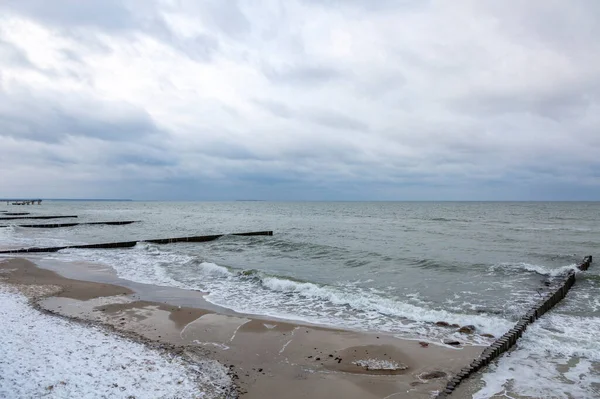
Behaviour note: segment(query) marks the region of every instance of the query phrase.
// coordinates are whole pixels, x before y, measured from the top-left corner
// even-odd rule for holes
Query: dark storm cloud
[[[65,103],[55,102],[47,98],[41,98],[30,95],[10,96],[0,93],[0,136],[11,136],[18,139],[26,139],[50,143],[56,143],[68,136],[79,136],[92,137],[110,141],[134,141],[146,136],[159,133],[159,130],[146,112],[129,104],[121,103],[105,103],[97,101],[71,102]]]
[[[96,1],[60,0],[50,2],[43,0],[26,0],[22,1],[10,1],[0,4],[0,11],[13,12],[39,21],[61,30],[67,35],[79,41],[87,47],[96,47],[100,50],[110,52],[109,48],[96,37],[98,32],[108,33],[114,35],[126,35],[134,39],[136,33],[145,33],[171,46],[196,61],[208,61],[219,48],[219,41],[214,35],[200,34],[184,38],[178,37],[170,28],[157,8],[156,1],[152,0],[118,0]],[[240,16],[230,22],[226,10],[229,8],[222,5],[205,3],[202,15],[207,19],[215,19],[217,24],[223,25],[223,29],[233,32],[235,24],[241,24],[239,29],[243,30],[243,21]],[[69,56],[76,60],[77,55],[72,52]],[[241,14],[238,10],[234,15]]]

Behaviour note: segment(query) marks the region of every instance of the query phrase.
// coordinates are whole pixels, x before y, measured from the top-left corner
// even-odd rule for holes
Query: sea
[[[470,344],[488,344],[493,340],[480,334],[502,335],[537,301],[546,281],[575,269],[587,254],[600,258],[600,202],[274,202],[252,201],[210,202],[77,202],[44,201],[42,205],[24,206],[0,205],[0,210],[46,215],[79,215],[77,219],[5,221],[6,227],[0,229],[0,248],[57,246],[271,230],[274,236],[225,236],[213,242],[158,245],[139,242],[135,247],[124,249],[69,249],[37,256],[42,259],[91,262],[112,268],[119,277],[141,283],[205,291],[208,302],[239,312],[352,330],[384,333],[407,339],[425,340],[441,346],[444,339],[455,338]],[[486,369],[478,379],[472,398],[600,398],[600,264],[593,264],[588,272],[578,272],[576,283],[565,300],[529,328],[516,349]],[[17,224],[111,221],[135,219],[138,223],[122,226],[86,225],[55,229],[28,229]],[[440,321],[476,327],[477,334],[468,336],[435,324]]]

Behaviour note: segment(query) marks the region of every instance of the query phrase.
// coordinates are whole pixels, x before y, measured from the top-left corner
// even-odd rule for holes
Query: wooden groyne
[[[138,222],[136,221],[112,221],[108,222],[91,222],[71,223],[49,224],[22,224],[16,225],[17,227],[34,228],[56,228],[71,227],[81,225],[126,225]],[[8,225],[2,225],[1,228],[11,227]]]
[[[0,254],[34,253],[43,252],[55,252],[66,249],[101,249],[134,247],[138,242],[142,242],[158,244],[165,244],[181,242],[206,242],[215,240],[227,235],[244,236],[272,236],[274,231],[261,231],[259,232],[236,233],[202,236],[196,236],[172,238],[121,242],[96,244],[76,245],[56,247],[38,248],[38,247],[9,250],[0,251]]]
[[[480,356],[469,365],[465,367],[448,382],[444,390],[437,395],[437,399],[448,398],[458,386],[462,382],[512,348],[523,334],[529,325],[530,325],[560,302],[566,295],[575,282],[575,271],[571,270],[564,276],[558,278],[558,282],[556,282],[550,286],[550,291],[543,295],[539,301],[516,323],[514,327],[484,350]],[[592,256],[586,256],[583,261],[577,268],[583,271],[588,270],[592,262]]]
[[[49,219],[70,218],[76,218],[79,216],[75,215],[63,215],[59,216],[18,216],[4,217],[0,217],[0,220],[9,220],[28,219]]]

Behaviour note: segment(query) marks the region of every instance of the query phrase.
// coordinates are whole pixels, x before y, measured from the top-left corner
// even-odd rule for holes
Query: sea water
[[[131,249],[67,250],[42,256],[54,259],[91,261],[112,267],[120,277],[139,282],[207,291],[206,300],[236,311],[356,330],[381,332],[439,343],[447,337],[483,344],[491,342],[480,334],[503,335],[538,298],[544,281],[574,268],[587,254],[600,256],[600,203],[468,202],[250,202],[45,202],[40,206],[18,207],[34,214],[80,215],[76,221],[138,220],[135,224],[120,226],[80,226],[57,229],[36,229],[17,227],[18,223],[55,223],[50,220],[10,221],[11,227],[0,229],[0,247],[54,246],[268,230],[274,230],[274,236],[227,236],[213,242],[160,245],[141,243]],[[502,393],[534,397],[579,398],[600,397],[600,343],[596,336],[600,331],[600,266],[593,265],[588,272],[578,274],[576,284],[564,301],[528,330],[515,352],[488,368],[476,397],[483,398]],[[436,321],[476,326],[478,334],[469,337],[435,325]]]

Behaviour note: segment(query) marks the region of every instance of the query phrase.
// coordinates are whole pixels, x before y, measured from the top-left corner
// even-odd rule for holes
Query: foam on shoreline
[[[0,263],[0,278],[13,285],[30,287],[34,286],[55,287],[34,301],[41,309],[73,319],[106,327],[120,335],[176,349],[172,353],[194,358],[193,364],[199,366],[202,373],[208,370],[203,361],[215,361],[226,366],[237,390],[247,392],[244,398],[285,397],[292,399],[307,397],[324,398],[334,395],[351,399],[378,399],[391,395],[400,399],[426,399],[443,386],[446,377],[458,371],[480,353],[481,347],[465,346],[457,350],[438,346],[423,347],[416,341],[403,340],[390,335],[345,331],[291,323],[273,319],[256,319],[241,315],[221,314],[205,309],[174,306],[166,302],[153,302],[144,300],[143,293],[133,292],[124,287],[107,283],[68,279],[23,259],[14,259]],[[74,335],[74,342],[66,338],[67,349],[79,345],[83,351],[75,354],[88,358],[91,363],[99,356],[105,356],[105,352],[95,352],[88,342]],[[423,381],[417,376],[432,371],[441,371],[442,378]],[[121,356],[128,353],[129,348],[117,349],[110,355]],[[365,367],[355,363],[366,359],[377,368]],[[17,309],[10,324],[18,323],[22,316]],[[62,333],[47,335],[48,346]],[[167,393],[163,395],[143,395],[138,397],[169,397],[178,396]],[[144,377],[145,371],[132,366],[138,376]],[[16,375],[15,382],[23,384],[24,375]],[[201,388],[207,393],[209,384],[202,380]],[[32,357],[28,360],[36,367],[38,360]],[[403,365],[390,371],[388,365]],[[33,354],[37,351],[36,345],[31,345]]]
[[[200,364],[192,364],[172,355],[106,332],[99,328],[85,325],[43,314],[31,307],[26,297],[13,288],[0,284],[0,359],[0,397],[47,397],[52,398],[75,397],[103,397],[110,398],[133,397],[178,398],[219,397],[221,386],[232,385],[225,369],[217,361],[205,360]]]

